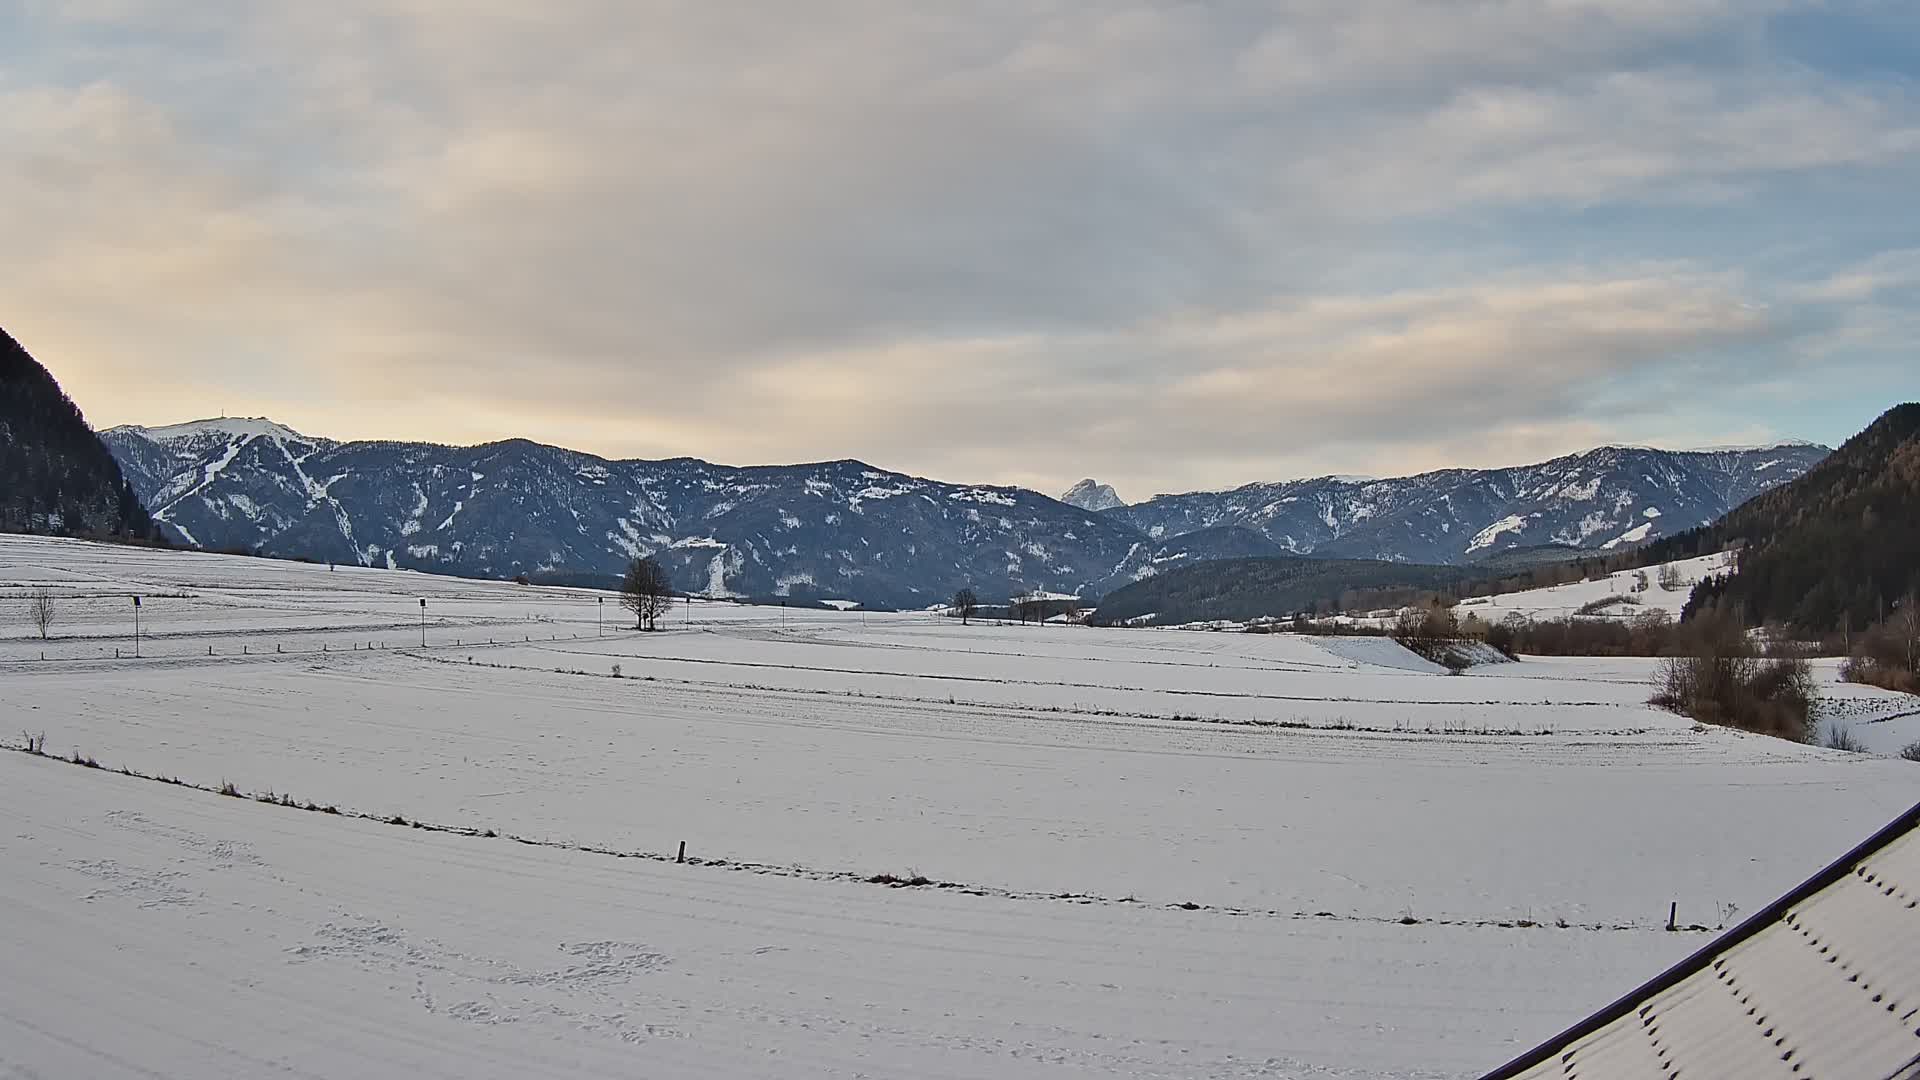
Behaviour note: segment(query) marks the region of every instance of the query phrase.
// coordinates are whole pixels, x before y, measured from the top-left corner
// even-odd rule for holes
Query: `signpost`
[[[419,600],[422,619],[422,648],[427,647],[427,601],[424,597]]]
[[[141,654],[141,639],[140,616],[142,603],[140,596],[136,595],[132,597],[134,611],[135,649],[135,658],[139,658]]]

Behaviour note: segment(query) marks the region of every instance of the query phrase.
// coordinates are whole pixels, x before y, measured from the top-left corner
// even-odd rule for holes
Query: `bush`
[[[1524,624],[1524,620],[1510,620],[1489,627],[1486,632],[1485,639],[1488,644],[1510,660],[1517,660],[1520,629]]]
[[[1445,658],[1450,654],[1460,632],[1459,625],[1451,611],[1437,603],[1427,607],[1407,609],[1400,614],[1391,633],[1394,640],[1405,648],[1430,661],[1451,668]]]
[[[1799,658],[1758,659],[1737,620],[1710,611],[1681,628],[1686,653],[1666,660],[1658,677],[1658,688],[1650,703],[1707,723],[1805,742],[1813,736],[1812,711],[1818,693],[1809,663]]]
[[[866,879],[868,883],[884,885],[896,888],[919,888],[934,885],[933,881],[917,871],[910,868],[904,876],[887,873],[876,874]]]
[[[1861,635],[1841,672],[1842,679],[1908,693],[1920,693],[1920,599],[1910,596],[1885,620],[1871,627]]]
[[[1664,611],[1645,611],[1627,620],[1574,617],[1532,621],[1516,614],[1486,632],[1488,643],[1512,656],[1522,655],[1619,657],[1628,656],[1658,657],[1684,654],[1680,629]]]
[[[1819,742],[1824,748],[1856,753],[1866,753],[1866,746],[1856,738],[1849,729],[1836,724],[1829,724]]]
[[[1855,654],[1844,661],[1840,670],[1840,678],[1845,681],[1901,692],[1920,694],[1920,675],[1899,666],[1880,663],[1870,656]]]
[[[1612,595],[1587,602],[1578,608],[1576,614],[1583,616],[1591,616],[1603,614],[1607,608],[1619,605],[1640,606],[1642,601],[1637,597],[1630,595]]]
[[[1916,742],[1908,745],[1902,750],[1900,756],[1904,759],[1910,761],[1920,762],[1920,742]]]

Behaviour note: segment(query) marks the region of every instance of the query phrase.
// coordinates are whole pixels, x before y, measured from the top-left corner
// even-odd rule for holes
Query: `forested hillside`
[[[1411,602],[1417,593],[1452,589],[1469,576],[1469,568],[1358,560],[1323,559],[1284,556],[1210,561],[1150,577],[1109,594],[1101,603],[1093,621],[1107,626],[1133,622],[1163,625],[1220,619],[1243,620],[1302,612]]]
[[[57,533],[81,536],[150,537],[153,527],[146,510],[122,476],[119,465],[51,375],[9,334],[0,330],[0,531]]]
[[[1905,403],[1890,410],[1800,479],[1754,498],[1708,528],[1674,538],[1645,552],[1655,558],[1669,550],[1690,552],[1742,546],[1734,573],[1697,590],[1690,612],[1710,604],[1734,608],[1750,624],[1779,620],[1816,635],[1882,620],[1887,611],[1920,586],[1920,403]]]

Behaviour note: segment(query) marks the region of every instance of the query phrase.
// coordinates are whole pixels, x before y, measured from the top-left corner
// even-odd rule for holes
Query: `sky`
[[[1400,475],[1437,467],[1518,464],[1614,441],[1677,447],[1801,438],[1835,444],[1920,388],[1920,11],[1910,0],[1487,0],[976,0],[574,0],[0,1],[0,323],[55,373],[96,426],[263,414],[312,435],[467,443],[522,436],[614,457],[694,456],[738,465],[853,458],[929,477],[1060,490],[1088,475],[1130,497],[1331,473]]]

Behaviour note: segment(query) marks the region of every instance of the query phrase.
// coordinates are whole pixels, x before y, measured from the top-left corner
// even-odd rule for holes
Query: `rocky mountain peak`
[[[1060,497],[1060,501],[1087,511],[1096,512],[1114,509],[1126,505],[1113,487],[1088,478],[1081,480]]]

